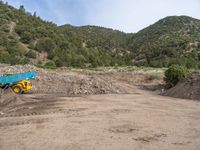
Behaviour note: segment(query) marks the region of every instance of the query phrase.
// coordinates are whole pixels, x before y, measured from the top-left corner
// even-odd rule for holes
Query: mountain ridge
[[[51,22],[45,21],[38,17],[26,12],[24,8],[16,9],[0,2],[0,63],[19,64],[24,64],[29,63],[43,66],[58,67],[64,66],[71,67],[86,67],[109,66],[135,65],[140,66],[163,67],[167,67],[175,63],[182,64],[188,67],[196,68],[200,68],[200,20],[186,16],[170,16],[162,19],[146,28],[136,33],[126,33],[108,28],[89,25],[90,26],[73,26],[68,24],[59,26]]]
[[[187,67],[191,67],[198,68],[200,59],[199,60],[200,54],[200,20],[191,17],[185,16],[169,16],[144,29],[133,35],[129,41],[131,49],[134,49],[136,59],[140,54],[146,55],[146,60],[142,62],[148,65],[157,67],[162,66],[166,67],[172,64],[176,63],[186,65]],[[148,57],[153,58],[153,62],[157,56],[156,62],[150,63]]]

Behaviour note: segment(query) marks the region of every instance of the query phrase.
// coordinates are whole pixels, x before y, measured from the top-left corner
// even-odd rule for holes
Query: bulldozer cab
[[[31,90],[32,88],[31,82],[28,80],[23,80],[18,82],[14,84],[13,84],[10,86],[12,89],[14,93],[19,94],[23,94],[23,93]]]

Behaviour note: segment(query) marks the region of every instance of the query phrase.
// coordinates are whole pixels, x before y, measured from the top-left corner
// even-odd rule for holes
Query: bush
[[[7,37],[5,33],[0,31],[0,45],[5,46],[7,45],[8,41]]]
[[[165,71],[165,79],[164,77],[165,82],[171,86],[175,86],[178,82],[186,77],[189,73],[189,71],[186,67],[177,65],[173,65],[171,66],[170,66],[168,70]]]
[[[36,54],[33,50],[29,50],[27,54],[25,56],[29,57],[30,58],[36,59],[37,55]]]
[[[24,31],[21,35],[21,41],[26,44],[29,44],[31,42],[32,38],[32,37],[31,33],[25,31],[25,33]]]
[[[42,38],[38,40],[36,44],[36,48],[35,46],[36,50],[38,50],[40,52],[44,51],[49,52],[55,49],[56,46],[53,40],[49,38]]]
[[[46,68],[52,69],[56,68],[56,65],[54,61],[49,61],[43,66]]]
[[[27,64],[30,62],[29,58],[23,57],[25,58],[20,59],[18,63],[20,64],[24,64],[22,65]]]
[[[161,77],[157,74],[151,74],[147,76],[147,80],[151,81],[155,80],[159,80],[160,78]]]

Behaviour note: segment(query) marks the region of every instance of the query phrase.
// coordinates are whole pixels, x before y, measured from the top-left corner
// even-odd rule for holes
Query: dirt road
[[[137,90],[134,94],[102,95],[71,97],[66,97],[51,95],[24,95],[23,97],[27,99],[27,103],[18,105],[19,106],[0,115],[0,150],[147,150],[200,150],[200,103],[196,101],[178,99],[160,96],[144,91]]]

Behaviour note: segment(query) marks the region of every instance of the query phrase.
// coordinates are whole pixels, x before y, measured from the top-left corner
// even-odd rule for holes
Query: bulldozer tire
[[[17,94],[22,94],[23,92],[23,90],[21,86],[17,85],[16,85],[12,87],[13,92]]]

